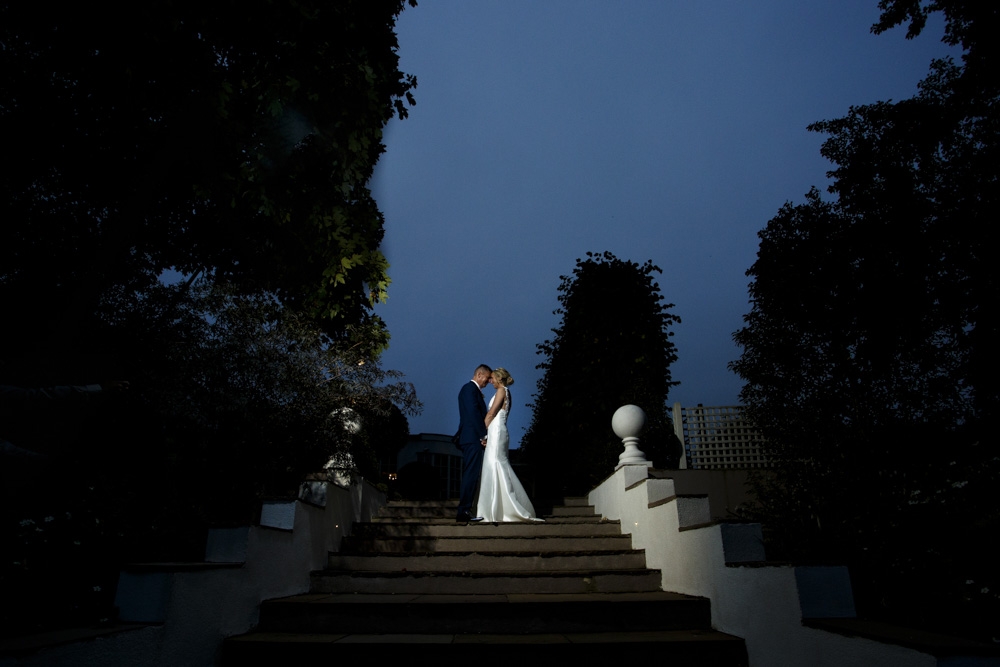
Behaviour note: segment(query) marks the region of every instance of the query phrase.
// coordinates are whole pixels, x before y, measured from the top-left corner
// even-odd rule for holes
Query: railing
[[[680,467],[694,469],[740,469],[768,467],[768,462],[761,450],[762,439],[755,427],[746,417],[742,406],[712,406],[682,407],[678,402],[673,405],[673,419],[675,434],[685,447]]]

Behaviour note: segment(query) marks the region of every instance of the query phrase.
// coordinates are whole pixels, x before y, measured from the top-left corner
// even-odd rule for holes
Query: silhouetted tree
[[[973,545],[981,532],[1000,529],[1000,509],[988,482],[999,472],[994,426],[998,403],[997,316],[1000,279],[995,258],[999,163],[998,70],[991,36],[997,25],[997,9],[985,3],[884,1],[876,33],[910,19],[909,38],[921,32],[928,11],[944,11],[947,42],[964,47],[963,64],[937,59],[914,99],[853,107],[845,118],[813,124],[809,129],[828,134],[821,153],[834,163],[831,202],[811,190],[804,204],[784,206],[761,233],[757,262],[748,270],[752,308],[735,339],[744,353],[731,367],[747,381],[741,395],[766,437],[771,458],[778,465],[776,478],[762,478],[758,490],[763,516],[775,533],[773,545],[790,558],[849,561],[865,612],[902,615],[928,625],[945,623],[957,631],[996,632],[984,618],[996,618],[998,599],[996,570]]]
[[[130,379],[130,395],[21,429],[16,445],[44,442],[53,458],[40,467],[50,491],[5,502],[3,513],[3,631],[19,633],[39,625],[97,620],[92,611],[108,614],[121,561],[200,558],[206,524],[250,521],[261,495],[286,492],[335,452],[363,453],[373,445],[350,438],[342,423],[347,409],[395,424],[417,403],[410,388],[376,362],[389,337],[371,307],[385,295],[388,279],[382,253],[383,219],[367,187],[389,118],[406,116],[415,79],[399,71],[394,23],[404,0],[153,2],[126,7],[0,2],[0,131],[5,149],[0,186],[0,382],[29,386]],[[26,604],[53,595],[63,600],[58,613]],[[184,278],[169,288],[159,281],[171,268]]]
[[[404,412],[396,403],[408,408],[407,412],[412,413],[413,404],[420,405],[415,397],[398,396],[395,402],[388,400],[378,401],[360,408],[361,430],[352,446],[352,454],[359,473],[373,483],[388,491],[389,472],[395,469],[395,461],[398,453],[406,445],[409,435],[409,425]],[[412,385],[402,385],[408,387],[412,390]]]
[[[546,501],[554,501],[564,494],[582,494],[613,471],[623,447],[611,428],[612,415],[622,404],[637,404],[647,413],[647,423],[640,448],[660,467],[676,464],[677,452],[666,401],[671,382],[670,367],[677,357],[669,328],[681,319],[670,313],[653,275],[662,271],[649,260],[643,265],[619,259],[609,252],[598,254],[588,252],[585,260],[578,259],[572,276],[562,276],[559,291],[561,325],[553,331],[556,337],[536,346],[546,360],[536,366],[546,371],[538,383],[531,424],[521,443],[537,473],[539,495]]]
[[[115,308],[120,328],[135,338],[135,348],[148,350],[136,359],[128,395],[71,412],[53,405],[49,419],[60,427],[47,435],[56,442],[40,450],[51,456],[42,465],[25,470],[33,474],[17,497],[4,496],[1,584],[6,592],[0,612],[8,632],[110,617],[118,566],[131,560],[199,560],[203,555],[205,530],[212,526],[253,524],[263,497],[292,497],[307,474],[320,472],[332,455],[378,483],[376,452],[405,440],[407,416],[421,408],[412,387],[397,372],[383,370],[377,361],[336,344],[310,319],[264,295],[249,296],[203,279],[188,287],[160,285]],[[57,614],[43,601],[56,594],[65,601]],[[157,320],[140,311],[169,309],[173,317]],[[30,492],[43,482],[48,490],[42,497]],[[357,434],[351,423],[360,418],[364,430]],[[14,443],[35,450],[35,441]],[[27,419],[37,428],[36,414]]]
[[[366,185],[382,149],[382,128],[394,114],[403,117],[416,80],[399,72],[394,22],[404,0],[321,2],[272,2],[142,3],[123,13],[118,7],[5,3],[0,8],[0,131],[5,140],[4,176],[0,185],[0,298],[14,326],[3,327],[3,345],[22,348],[38,340],[51,347],[72,347],[89,333],[101,301],[111,293],[154,280],[167,268],[189,275],[207,273],[249,292],[266,292],[317,320],[335,337],[348,338],[354,326],[368,330],[360,339],[380,350],[387,338],[370,305],[385,296],[387,263],[379,251],[383,219]]]
[[[331,456],[352,461],[377,483],[377,464],[371,464],[372,452],[406,438],[406,414],[415,414],[420,408],[412,385],[401,381],[401,373],[381,369],[379,363],[354,350],[333,345],[331,339],[307,317],[298,314],[269,297],[250,297],[208,283],[194,286],[193,297],[182,302],[190,333],[150,347],[168,352],[160,365],[154,357],[138,379],[150,412],[156,414],[177,447],[191,454],[178,456],[189,465],[189,458],[203,460],[203,478],[190,486],[203,489],[202,499],[219,496],[205,506],[214,508],[218,519],[248,520],[262,495],[294,493],[306,473],[318,471]],[[210,478],[226,470],[223,480]],[[354,422],[360,422],[361,433],[355,433]],[[377,442],[383,436],[393,443]]]

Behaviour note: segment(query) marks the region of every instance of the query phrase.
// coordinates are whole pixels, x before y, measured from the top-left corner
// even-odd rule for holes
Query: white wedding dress
[[[476,515],[484,518],[486,522],[544,521],[535,516],[535,510],[521,484],[513,471],[508,458],[509,436],[506,423],[511,402],[509,388],[505,396],[504,404],[488,427],[487,442],[484,453]],[[491,408],[496,395],[490,402]]]

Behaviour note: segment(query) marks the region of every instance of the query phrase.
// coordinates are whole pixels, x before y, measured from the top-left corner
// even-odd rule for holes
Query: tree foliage
[[[904,616],[929,625],[946,621],[954,630],[988,633],[982,611],[998,607],[996,574],[972,545],[981,531],[1000,528],[1000,507],[987,494],[990,479],[1000,472],[993,425],[998,407],[997,313],[1000,279],[994,257],[998,195],[998,83],[995,53],[988,43],[997,22],[997,10],[987,3],[884,1],[877,33],[909,20],[909,38],[919,34],[930,11],[944,11],[947,42],[964,47],[963,64],[937,59],[913,99],[852,107],[844,118],[816,123],[809,129],[829,135],[820,152],[833,163],[830,201],[813,189],[802,204],[786,204],[761,233],[757,262],[749,269],[751,309],[735,339],[744,353],[731,367],[746,380],[741,396],[768,439],[778,477],[762,479],[758,491],[765,520],[775,529],[775,542],[788,557],[849,561],[866,611]]]
[[[191,453],[177,456],[188,463],[203,458],[205,480],[194,486],[220,494],[216,503],[224,521],[238,519],[238,504],[251,513],[262,496],[293,493],[307,472],[319,471],[331,457],[348,460],[374,483],[378,483],[378,455],[370,438],[381,436],[391,443],[406,438],[406,414],[415,414],[420,407],[411,384],[402,381],[400,372],[388,371],[356,349],[339,347],[308,318],[280,304],[271,296],[248,296],[208,282],[194,286],[192,296],[183,300],[177,328],[169,338],[157,343],[162,331],[147,331],[151,349],[167,352],[161,359],[151,359],[139,375],[146,410],[164,424],[176,447]],[[209,478],[224,469],[233,488]]]
[[[2,620],[10,632],[86,619],[109,612],[118,568],[124,560],[199,559],[207,525],[249,523],[263,496],[288,493],[335,454],[374,479],[380,457],[406,437],[406,415],[420,408],[411,386],[376,362],[389,337],[371,307],[386,296],[387,264],[380,251],[384,221],[366,184],[383,149],[382,129],[393,116],[406,117],[416,80],[399,71],[394,23],[404,0],[294,0],[192,3],[185,0],[119,7],[0,2],[0,126],[5,148],[0,187],[0,301],[7,324],[0,334],[0,383],[34,387],[128,379],[130,392],[79,406],[50,405],[16,425],[2,419],[0,437],[50,457],[40,462],[3,460],[6,496],[3,517]],[[63,615],[30,604],[57,595],[65,601]],[[170,269],[183,280],[168,287],[160,281]],[[35,486],[44,479],[50,491],[38,499]],[[359,417],[365,427],[359,434],[347,427]]]
[[[676,465],[677,453],[666,401],[669,388],[677,384],[671,381],[670,367],[677,357],[669,328],[681,320],[671,313],[652,274],[663,272],[649,260],[643,265],[619,259],[609,252],[598,254],[588,252],[585,260],[578,259],[572,276],[562,276],[559,292],[561,323],[552,339],[536,346],[545,360],[537,366],[545,371],[537,386],[531,424],[521,444],[538,472],[539,493],[549,502],[565,494],[582,494],[613,472],[623,446],[611,428],[611,417],[622,404],[637,404],[647,413],[647,424],[640,446],[658,466]]]
[[[120,564],[131,561],[201,560],[207,528],[255,523],[262,498],[292,497],[307,474],[320,472],[331,457],[378,484],[380,456],[406,442],[407,417],[421,409],[411,384],[357,351],[338,346],[311,320],[265,295],[250,296],[204,279],[188,287],[159,285],[115,306],[115,319],[106,334],[114,341],[127,334],[133,349],[147,351],[133,359],[130,392],[79,405],[50,403],[20,417],[26,427],[11,435],[11,418],[0,424],[0,437],[48,457],[38,462],[4,459],[4,478],[17,484],[4,492],[1,583],[6,593],[0,612],[6,631],[17,633],[67,623],[91,623],[109,617]],[[65,600],[58,613],[42,602],[53,595]],[[43,479],[48,490],[40,499],[34,491]],[[148,311],[172,313],[168,318],[154,318]]]
[[[56,12],[43,3],[0,4],[0,131],[6,139],[0,210],[0,297],[19,311],[45,302],[45,318],[17,329],[14,344],[89,324],[106,293],[172,268],[188,275],[206,271],[249,292],[268,292],[324,323],[329,334],[345,337],[356,324],[381,334],[367,339],[379,349],[386,343],[382,325],[370,312],[371,304],[385,297],[387,264],[379,251],[383,219],[366,185],[382,149],[382,127],[395,114],[403,118],[416,80],[399,72],[393,26],[403,0],[324,2],[285,0],[278,2],[146,3],[130,7],[66,5]]]

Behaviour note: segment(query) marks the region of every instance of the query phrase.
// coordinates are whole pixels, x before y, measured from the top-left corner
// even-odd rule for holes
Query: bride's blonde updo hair
[[[514,380],[508,371],[501,367],[499,367],[492,371],[493,377],[497,378],[502,386],[509,386],[513,384]]]

